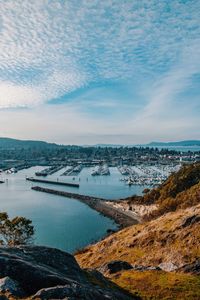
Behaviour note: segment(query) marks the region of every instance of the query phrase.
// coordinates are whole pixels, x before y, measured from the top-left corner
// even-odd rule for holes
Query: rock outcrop
[[[81,269],[73,256],[69,254],[59,250],[51,248],[39,246],[21,246],[14,248],[0,247],[0,286],[1,292],[8,292],[17,297],[21,295],[39,299],[80,299],[84,300],[97,299],[101,300],[106,299],[121,300],[138,299],[128,295],[116,286],[112,284],[99,273],[96,271],[86,271]]]
[[[107,274],[112,274],[116,273],[120,271],[132,269],[132,265],[125,261],[112,261],[110,262],[105,264],[99,268],[98,269],[101,273],[105,274],[109,273]]]

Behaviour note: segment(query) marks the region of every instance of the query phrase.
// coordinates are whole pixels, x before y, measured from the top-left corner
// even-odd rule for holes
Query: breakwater
[[[51,189],[36,186],[31,188],[36,191],[43,192],[56,195],[65,197],[78,200],[107,217],[111,218],[122,228],[138,223],[137,219],[120,210],[116,208],[112,207],[105,203],[107,200],[100,198],[84,195],[73,193]]]
[[[75,183],[71,183],[56,181],[52,181],[43,179],[39,179],[31,177],[27,177],[26,180],[34,182],[36,182],[48,184],[61,185],[74,187],[79,188],[79,184]]]

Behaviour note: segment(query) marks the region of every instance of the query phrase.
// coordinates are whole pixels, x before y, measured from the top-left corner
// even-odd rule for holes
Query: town
[[[177,171],[182,164],[200,161],[200,152],[191,152],[193,151],[182,152],[173,150],[144,147],[92,147],[70,146],[63,146],[47,144],[45,147],[38,146],[30,147],[24,147],[6,148],[0,149],[0,171],[8,174],[17,172],[20,170],[35,166],[44,166],[43,169],[35,173],[36,177],[40,176],[44,177],[55,173],[61,170],[60,176],[74,176],[74,178],[79,175],[83,168],[87,167],[91,167],[90,176],[106,176],[110,175],[109,167],[116,167],[122,176],[120,180],[125,182],[128,185],[134,185],[155,186],[160,184],[172,173]]]

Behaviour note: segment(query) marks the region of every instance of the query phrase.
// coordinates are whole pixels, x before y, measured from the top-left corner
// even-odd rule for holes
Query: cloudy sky
[[[38,139],[69,144],[124,143],[132,144],[149,142],[153,140],[168,141],[200,138],[200,1],[194,0],[92,0],[68,0],[64,1],[54,0],[0,0],[0,136],[4,136],[25,139]]]

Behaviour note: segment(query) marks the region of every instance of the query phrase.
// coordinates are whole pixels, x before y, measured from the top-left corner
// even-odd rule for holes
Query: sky
[[[76,0],[61,1],[57,0],[0,0],[0,136],[24,139],[34,139],[66,144],[95,144],[99,143],[130,144],[147,143],[151,141],[173,141],[200,138],[200,1],[194,0]]]

